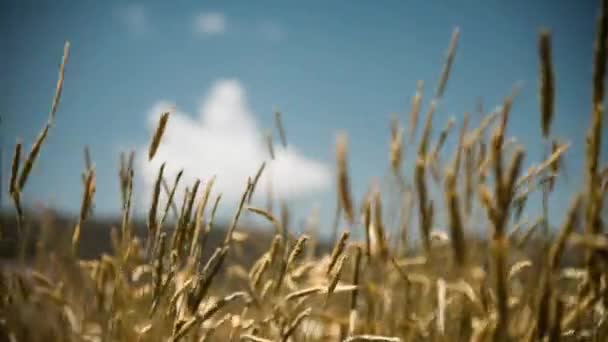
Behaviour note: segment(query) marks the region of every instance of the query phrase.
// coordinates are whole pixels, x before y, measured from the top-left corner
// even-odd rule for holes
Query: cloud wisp
[[[245,91],[237,79],[218,80],[206,94],[199,108],[198,115],[193,117],[183,112],[172,103],[167,101],[159,101],[149,111],[147,125],[150,131],[154,130],[161,112],[170,110],[172,113],[160,146],[154,159],[150,162],[144,159],[139,160],[146,189],[152,189],[161,164],[166,161],[165,176],[170,185],[179,171],[183,169],[184,173],[178,192],[182,194],[186,186],[191,186],[197,178],[204,181],[216,176],[214,187],[215,193],[221,192],[224,201],[237,201],[246,186],[247,177],[253,177],[262,163],[266,162],[266,168],[259,182],[255,197],[262,197],[270,182],[276,197],[288,200],[302,198],[327,189],[332,181],[331,172],[328,166],[305,156],[293,146],[283,147],[275,145],[275,160],[271,160],[261,131],[247,102]],[[149,201],[151,193],[144,194],[145,201]],[[143,152],[148,147],[142,147]]]
[[[223,13],[217,12],[204,12],[199,14],[195,17],[194,24],[195,32],[199,34],[206,35],[217,35],[225,33],[227,26],[226,19]]]

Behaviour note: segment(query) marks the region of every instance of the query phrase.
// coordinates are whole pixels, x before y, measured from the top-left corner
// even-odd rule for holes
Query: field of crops
[[[506,134],[512,103],[517,101],[517,87],[505,97],[501,107],[477,120],[465,115],[463,122],[449,122],[432,142],[433,117],[447,85],[460,33],[454,30],[440,78],[433,94],[427,94],[419,80],[406,125],[395,119],[390,125],[389,175],[395,179],[397,203],[389,203],[381,188],[372,184],[363,198],[352,198],[349,171],[349,136],[340,132],[335,141],[336,196],[338,200],[333,241],[322,241],[315,226],[300,234],[286,228],[287,206],[280,211],[253,206],[251,199],[266,164],[244,181],[242,196],[230,224],[221,230],[213,220],[222,195],[214,192],[214,178],[189,184],[183,199],[175,196],[181,178],[165,181],[164,164],[159,170],[145,224],[135,224],[131,208],[134,173],[132,158],[121,156],[122,215],[107,240],[112,252],[83,255],[82,243],[90,223],[96,185],[95,169],[89,159],[82,176],[83,194],[78,221],[61,230],[24,209],[20,197],[50,130],[62,121],[56,120],[70,47],[66,43],[49,119],[27,154],[20,143],[15,145],[9,191],[15,210],[11,232],[2,229],[3,244],[14,236],[16,259],[4,261],[0,281],[0,341],[459,341],[608,341],[608,240],[603,231],[608,180],[608,168],[600,150],[606,131],[604,105],[608,35],[608,4],[602,0],[598,16],[593,58],[592,110],[583,165],[569,166],[583,169],[584,185],[566,213],[550,213],[546,204],[560,175],[569,144],[552,136],[555,90],[550,31],[540,31],[538,38],[539,131],[546,146],[546,158],[525,171],[522,167],[527,150]],[[151,161],[163,140],[163,133],[171,121],[171,112],[161,113],[146,156]],[[532,193],[542,193],[541,220],[529,224],[521,217]],[[274,231],[273,236],[247,230],[239,220],[244,214],[260,216]],[[450,133],[459,137],[450,159],[438,158]],[[438,203],[446,211],[447,231],[436,229]],[[550,214],[562,222],[558,231],[549,233],[547,218]],[[399,207],[396,221],[387,219],[386,206]],[[416,154],[415,166],[402,163],[405,152]],[[483,239],[466,227],[485,227]],[[280,136],[284,137],[280,115],[275,116]],[[412,138],[419,129],[421,138],[414,149]],[[27,240],[34,240],[31,253],[26,253]],[[413,235],[419,236],[419,244],[413,245]]]

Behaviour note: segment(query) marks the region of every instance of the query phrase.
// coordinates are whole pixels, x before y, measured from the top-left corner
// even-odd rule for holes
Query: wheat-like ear
[[[164,112],[161,116],[149,147],[148,156],[149,160],[152,160],[156,153],[161,141],[164,132],[169,118],[170,112]]]
[[[398,178],[401,183],[402,180],[400,179],[401,175],[401,167],[403,156],[402,146],[403,142],[403,129],[399,125],[398,121],[394,120],[391,129],[391,139],[389,149],[389,154],[390,164],[393,171]]]
[[[347,256],[346,254],[341,254],[338,258],[336,262],[334,267],[329,275],[329,282],[326,290],[325,307],[328,303],[330,298],[334,292],[338,283],[340,279],[342,270]]]
[[[548,138],[550,131],[554,113],[554,79],[551,55],[551,33],[547,30],[542,30],[539,35],[540,80],[540,97],[541,121],[542,133],[544,138]]]
[[[346,134],[342,133],[338,135],[336,142],[336,151],[337,173],[337,179],[339,199],[340,205],[344,213],[346,219],[350,224],[354,223],[354,205],[351,197],[347,162],[348,140]]]
[[[347,241],[350,235],[349,231],[344,231],[341,236],[340,238],[335,245],[330,258],[330,261],[326,270],[326,275],[329,275],[332,271],[338,260],[344,251],[347,243]]]
[[[286,264],[286,268],[289,269],[289,267],[294,265],[295,261],[302,253],[304,249],[306,242],[310,239],[308,235],[301,235],[296,242],[293,247],[288,256]]]
[[[123,211],[123,215],[121,225],[121,235],[124,242],[128,242],[131,236],[130,225],[130,216],[132,199],[133,189],[133,184],[134,172],[131,168],[127,177],[127,183],[125,193],[125,202]]]
[[[280,267],[279,275],[276,283],[275,284],[275,293],[279,293],[284,280],[285,275],[291,266],[292,266],[296,259],[302,252],[304,248],[304,245],[309,238],[308,236],[302,235],[296,242],[294,246],[287,257],[286,260],[282,260]]]

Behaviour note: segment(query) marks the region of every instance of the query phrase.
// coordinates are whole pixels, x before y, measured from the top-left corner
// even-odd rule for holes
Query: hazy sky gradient
[[[585,133],[590,118],[592,58],[596,1],[483,1],[479,0],[427,1],[316,1],[296,2],[274,1],[245,2],[229,1],[144,1],[137,3],[121,1],[3,1],[0,5],[0,80],[3,85],[1,100],[4,189],[15,139],[23,138],[26,152],[44,124],[53,94],[64,40],[70,40],[72,46],[61,104],[53,127],[25,191],[25,199],[29,204],[40,201],[74,213],[80,204],[83,145],[89,144],[98,173],[97,206],[98,214],[115,214],[119,207],[117,172],[119,151],[146,146],[150,133],[148,112],[158,101],[167,100],[192,117],[198,116],[200,103],[220,79],[237,80],[245,93],[249,109],[261,129],[273,126],[272,106],[282,109],[289,142],[302,154],[332,169],[335,133],[344,129],[350,136],[350,166],[355,193],[359,199],[373,177],[384,177],[388,170],[388,130],[390,113],[398,113],[404,125],[417,79],[425,80],[425,96],[434,92],[453,27],[460,26],[461,38],[448,87],[435,119],[436,134],[452,114],[459,122],[468,110],[476,120],[475,104],[480,97],[487,111],[499,104],[517,81],[524,85],[515,102],[508,131],[529,149],[525,164],[538,160],[542,151],[537,93],[538,85],[537,33],[542,26],[552,29],[556,82],[556,116],[553,127],[554,136],[570,139],[574,145],[568,154],[568,179],[561,182],[551,203],[553,212],[562,214],[572,193],[582,182],[577,167],[582,165]],[[335,196],[331,186],[300,201],[302,214],[318,202],[327,221],[333,210]],[[453,152],[453,140],[448,141],[446,153]],[[8,206],[8,198],[3,193],[3,205]],[[561,221],[563,215],[556,215],[554,223]],[[608,146],[604,140],[604,161]]]

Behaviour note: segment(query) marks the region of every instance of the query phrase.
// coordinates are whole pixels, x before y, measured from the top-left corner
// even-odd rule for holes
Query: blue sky
[[[81,196],[82,148],[89,144],[97,171],[97,213],[107,216],[117,212],[119,205],[117,173],[119,151],[137,147],[140,156],[145,155],[155,108],[171,103],[179,109],[184,128],[200,123],[197,118],[221,115],[221,110],[204,112],[205,104],[214,103],[212,93],[228,83],[238,95],[236,111],[255,122],[249,129],[258,132],[273,126],[272,108],[277,105],[283,112],[284,125],[298,161],[288,183],[313,182],[319,191],[301,194],[295,201],[302,216],[315,202],[320,206],[323,218],[330,218],[335,198],[332,185],[304,173],[312,165],[315,173],[333,170],[335,133],[344,130],[350,137],[350,164],[354,193],[360,197],[372,178],[387,175],[388,131],[390,113],[398,113],[404,125],[417,79],[425,80],[425,95],[430,95],[435,88],[453,27],[460,27],[461,37],[451,78],[435,119],[436,134],[451,115],[461,121],[464,112],[474,112],[477,99],[482,99],[486,109],[494,108],[519,80],[524,85],[514,107],[508,132],[528,148],[527,164],[539,159],[542,151],[537,98],[537,34],[540,27],[549,27],[553,33],[553,52],[557,85],[554,135],[571,141],[573,145],[568,154],[568,180],[560,182],[550,206],[556,214],[564,211],[570,194],[582,183],[577,167],[582,164],[584,136],[589,122],[595,1],[478,1],[312,1],[300,2],[174,1],[4,1],[0,4],[1,78],[0,109],[2,114],[3,172],[6,184],[13,144],[18,137],[24,140],[27,150],[45,122],[53,93],[64,40],[69,40],[72,45],[57,122],[51,132],[24,193],[28,204],[41,202],[72,213],[77,211]],[[453,140],[448,140],[447,153],[453,151]],[[178,131],[173,132],[177,143],[183,138]],[[171,148],[165,149],[165,156],[172,158]],[[192,154],[206,151],[202,146]],[[608,145],[604,143],[604,161]]]

